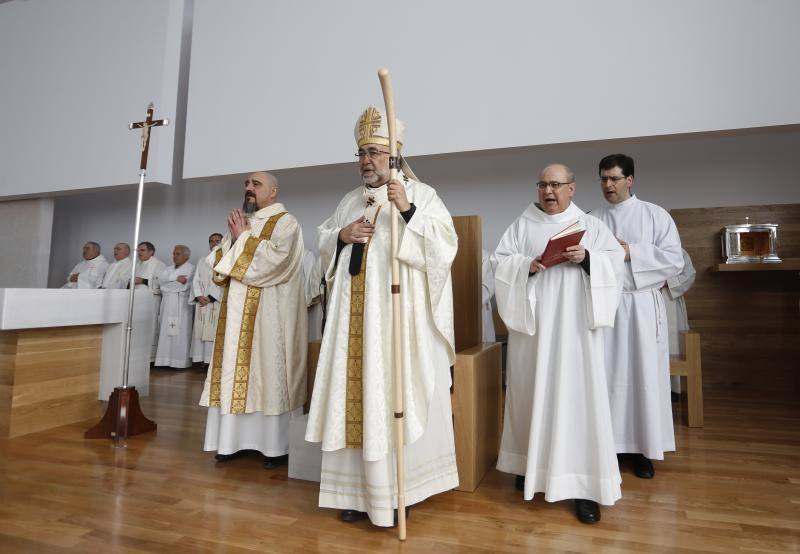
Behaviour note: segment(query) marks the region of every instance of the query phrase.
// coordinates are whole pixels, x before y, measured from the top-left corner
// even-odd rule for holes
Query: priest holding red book
[[[574,499],[577,519],[586,524],[600,521],[599,504],[612,505],[621,497],[621,479],[617,462],[604,366],[602,327],[612,327],[620,295],[625,252],[607,226],[572,203],[576,185],[573,172],[561,163],[544,167],[537,183],[538,197],[505,232],[492,259],[498,310],[509,331],[505,417],[497,469],[516,475],[516,485],[528,501],[538,492],[544,492],[546,502]]]

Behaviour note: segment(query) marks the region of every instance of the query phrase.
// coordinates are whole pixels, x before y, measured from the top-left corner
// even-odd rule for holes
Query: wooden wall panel
[[[453,216],[453,222],[458,238],[458,251],[451,270],[453,286],[455,345],[456,353],[481,343],[482,333],[481,304],[482,256],[482,229],[480,216]]]
[[[13,331],[0,333],[0,436],[14,437],[93,418],[99,417],[101,404],[97,399],[101,358],[102,325]]]
[[[688,209],[674,209],[671,213],[678,227],[684,247],[692,258],[697,274],[695,284],[686,296],[690,327],[701,334],[704,382],[706,386],[731,385],[769,393],[793,395],[800,391],[800,275],[797,271],[735,272],[713,272],[709,270],[722,262],[720,232],[724,225],[742,223],[748,215],[751,223],[779,223],[779,255],[783,258],[800,258],[800,204],[779,205]]]

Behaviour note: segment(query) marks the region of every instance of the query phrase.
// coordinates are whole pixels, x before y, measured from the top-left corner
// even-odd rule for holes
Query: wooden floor
[[[800,552],[800,408],[798,402],[706,391],[706,428],[691,430],[676,424],[678,452],[657,464],[655,480],[637,480],[627,467],[623,471],[623,498],[616,506],[603,509],[601,523],[589,527],[576,522],[570,503],[547,504],[539,494],[533,502],[524,502],[513,486],[513,477],[492,470],[475,493],[447,492],[415,506],[409,521],[409,540],[401,546],[392,530],[372,527],[367,521],[349,525],[339,521],[337,511],[318,509],[316,483],[288,479],[285,467],[267,472],[255,456],[217,465],[211,453],[202,452],[205,410],[197,406],[203,376],[190,369],[180,372],[152,371],[151,397],[144,400],[144,412],[159,423],[158,433],[130,438],[126,449],[112,449],[108,441],[81,438],[89,422],[0,442],[0,552],[28,553],[91,552],[190,553],[221,552],[436,552]]]

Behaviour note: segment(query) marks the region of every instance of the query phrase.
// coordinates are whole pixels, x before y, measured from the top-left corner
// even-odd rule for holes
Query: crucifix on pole
[[[128,316],[123,340],[124,344],[123,353],[122,385],[115,388],[110,397],[106,412],[101,421],[85,432],[85,438],[112,438],[116,446],[125,446],[125,438],[157,429],[156,424],[144,416],[140,408],[138,393],[134,386],[128,386],[135,282],[135,275],[137,258],[135,254],[132,260],[129,287]],[[169,119],[153,120],[154,106],[152,102],[148,105],[145,120],[129,124],[129,129],[141,129],[141,151],[139,181],[133,244],[135,248],[138,244],[144,185],[146,173],[150,141],[150,131],[152,127],[165,126],[169,124]]]

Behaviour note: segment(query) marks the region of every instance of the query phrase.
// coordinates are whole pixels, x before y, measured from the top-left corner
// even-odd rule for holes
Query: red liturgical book
[[[548,268],[566,261],[562,254],[568,247],[579,244],[585,232],[585,228],[580,220],[571,225],[551,237],[541,257],[540,263]]]

